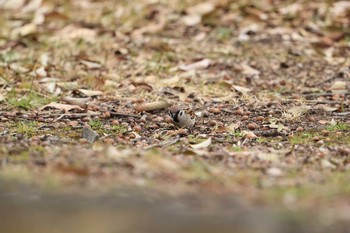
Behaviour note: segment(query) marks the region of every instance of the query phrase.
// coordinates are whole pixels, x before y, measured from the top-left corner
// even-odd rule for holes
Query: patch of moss
[[[54,101],[54,98],[46,98],[39,94],[35,92],[30,91],[29,93],[23,95],[19,95],[14,89],[8,94],[8,102],[11,106],[16,107],[22,108],[26,110],[28,110],[47,104],[50,102]]]
[[[37,133],[37,130],[38,122],[34,121],[20,121],[15,123],[15,129],[18,134],[23,134],[25,138],[29,138],[33,136]]]
[[[114,125],[111,127],[113,132],[118,134],[127,132],[127,127],[120,125]]]
[[[342,122],[338,122],[336,125],[332,125],[327,127],[326,130],[331,131],[339,131],[346,130],[350,130],[350,126],[347,124]]]

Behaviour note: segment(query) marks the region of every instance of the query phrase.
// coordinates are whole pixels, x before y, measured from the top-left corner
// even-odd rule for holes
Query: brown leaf
[[[95,90],[80,89],[76,90],[78,91],[89,97],[102,95],[103,93],[103,92]]]
[[[209,59],[205,59],[201,60],[197,62],[192,63],[192,64],[185,65],[181,65],[180,64],[179,69],[184,71],[195,70],[203,69],[207,68],[211,64],[211,60]]]
[[[137,112],[141,112],[145,111],[148,112],[158,110],[164,109],[172,105],[165,101],[156,101],[154,102],[147,103],[143,103],[141,104],[136,106],[135,109]]]
[[[62,104],[55,102],[51,102],[51,103],[44,106],[38,109],[41,111],[46,108],[52,108],[62,110],[65,112],[67,112],[71,110],[76,109],[80,111],[81,111],[85,110],[80,107],[81,106],[75,105]]]
[[[66,96],[62,98],[62,102],[63,101],[68,104],[75,105],[77,105],[81,107],[85,107],[86,103],[91,99],[89,98],[76,98],[68,96]]]

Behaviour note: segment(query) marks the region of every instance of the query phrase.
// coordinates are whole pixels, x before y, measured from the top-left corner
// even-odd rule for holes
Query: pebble
[[[248,129],[253,130],[254,130],[259,126],[255,123],[252,122],[247,125]]]
[[[213,107],[215,108],[210,108],[209,111],[211,113],[217,114],[221,113],[221,109],[219,108]]]
[[[137,132],[141,132],[142,131],[142,127],[139,125],[135,125],[133,128],[134,131]]]
[[[114,140],[111,138],[104,138],[103,141],[103,143],[108,144],[110,145],[114,143]]]
[[[111,123],[111,125],[119,125],[121,123],[119,121],[115,119],[115,121],[114,119]]]
[[[156,117],[152,120],[155,122],[163,122],[164,120],[164,118],[160,116]]]
[[[241,118],[242,121],[247,120],[250,118],[246,115],[245,115],[242,117]]]
[[[264,117],[262,116],[258,116],[256,119],[256,121],[264,121]]]
[[[298,132],[302,132],[304,129],[303,128],[299,126],[296,130]]]
[[[323,130],[322,129],[321,134],[325,136],[329,135],[329,131],[325,130]]]
[[[85,117],[81,120],[84,122],[89,122],[91,120],[90,117]]]
[[[215,120],[211,120],[207,123],[211,126],[213,126],[217,125],[217,121]]]
[[[78,126],[79,122],[77,121],[70,121],[69,123],[68,121],[68,125],[74,127]]]
[[[188,134],[188,133],[187,129],[180,129],[176,131],[178,135],[183,136],[187,136]]]
[[[237,115],[244,115],[244,113],[243,109],[240,108],[236,110],[235,113]]]

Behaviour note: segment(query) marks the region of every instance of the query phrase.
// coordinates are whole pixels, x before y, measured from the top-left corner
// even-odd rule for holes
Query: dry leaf
[[[241,86],[236,85],[232,85],[233,88],[237,91],[243,94],[247,94],[246,93],[251,91],[251,89]]]
[[[336,92],[347,90],[347,83],[345,81],[341,81],[337,80],[339,81],[335,81],[330,88],[330,90],[334,93],[338,93]]]
[[[78,91],[89,97],[98,96],[103,94],[103,92],[101,91],[93,90],[81,89],[76,90]]]
[[[281,176],[282,174],[282,170],[280,168],[272,167],[268,169],[267,168],[266,172],[268,175],[278,177],[276,176]]]
[[[183,16],[182,19],[183,22],[186,26],[191,27],[189,26],[194,26],[200,24],[201,22],[202,17],[199,15],[185,15],[187,16]]]
[[[172,105],[165,101],[154,101],[156,102],[144,103],[140,104],[135,107],[135,111],[140,112],[146,111],[146,112],[158,110],[164,109]]]
[[[204,59],[202,60],[191,64],[185,65],[181,65],[180,64],[179,69],[185,71],[196,70],[208,68],[211,63],[211,60],[209,59]]]
[[[65,112],[67,112],[71,110],[76,109],[81,111],[85,110],[80,107],[81,106],[75,105],[62,104],[55,102],[51,102],[51,103],[41,107],[42,108],[39,108],[40,111],[46,108],[52,108],[62,110]]]
[[[26,1],[27,0],[0,0],[0,8],[12,10],[18,9],[22,7]]]
[[[95,30],[87,28],[80,28],[76,26],[72,25],[69,25],[67,26],[57,33],[55,37],[51,37],[55,40],[62,41],[70,41],[74,39],[82,39],[91,43],[94,43],[96,39],[97,34]]]
[[[190,14],[204,16],[202,15],[208,14],[214,11],[215,9],[215,5],[211,2],[204,2],[188,8],[186,10],[187,13]]]
[[[259,71],[244,63],[243,62],[240,66],[241,71],[243,75],[252,76],[258,76],[260,75],[260,71]]]
[[[66,102],[68,104],[77,105],[83,107],[85,107],[86,103],[91,99],[89,98],[76,98],[68,96],[66,96],[62,98],[62,101]]]
[[[80,63],[84,64],[87,68],[92,69],[97,69],[102,67],[102,65],[100,63],[92,61],[85,60],[81,60]]]
[[[211,138],[209,137],[208,139],[202,142],[197,144],[191,145],[192,148],[197,150],[198,149],[207,148],[211,143]]]
[[[244,134],[244,138],[249,139],[253,139],[258,138],[253,132],[244,130],[245,131],[242,131],[243,136]]]
[[[15,28],[12,32],[12,36],[16,37],[21,36],[27,36],[27,35],[35,33],[37,30],[37,26],[35,24],[31,23],[27,24],[21,27],[17,28]]]

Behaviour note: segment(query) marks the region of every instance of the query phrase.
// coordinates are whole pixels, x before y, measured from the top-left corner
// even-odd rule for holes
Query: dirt
[[[335,232],[347,232],[343,222],[349,220],[348,209],[350,153],[350,114],[349,89],[350,85],[349,6],[346,1],[209,1],[151,1],[141,0],[131,4],[125,1],[84,1],[79,2],[61,1],[49,1],[26,3],[5,1],[0,4],[0,101],[0,148],[1,152],[0,179],[15,190],[21,190],[22,185],[38,188],[45,198],[41,214],[50,214],[52,196],[46,197],[47,193],[72,197],[73,201],[86,193],[93,194],[90,200],[97,200],[99,195],[114,195],[116,188],[127,189],[126,195],[141,192],[140,200],[149,198],[145,191],[157,195],[155,203],[166,209],[168,205],[159,199],[188,206],[191,202],[182,196],[190,195],[193,199],[200,198],[202,206],[208,202],[219,203],[222,197],[238,197],[234,202],[243,205],[236,210],[233,206],[225,208],[235,213],[248,207],[245,219],[257,222],[257,216],[266,215],[267,222],[272,222],[274,214],[279,213],[297,225],[291,230],[300,232],[312,226],[315,232],[323,232],[333,226],[339,226]],[[171,105],[180,105],[196,122],[194,126],[180,129],[172,121],[168,113]],[[224,232],[235,225],[224,225],[228,218],[224,207],[221,212],[209,207],[206,212],[211,213]],[[170,212],[186,230],[191,228],[182,217],[183,213]],[[266,232],[289,232],[279,230],[284,221],[277,218],[273,230]],[[18,210],[32,208],[32,204],[20,204],[24,196],[18,196]],[[189,222],[208,221],[194,210],[193,217]],[[307,224],[309,214],[313,214],[316,220],[312,225]],[[89,214],[101,206],[98,200]],[[2,192],[9,193],[7,185]],[[107,198],[100,202],[113,202]],[[265,214],[264,207],[272,211]],[[248,232],[257,230],[248,228]]]

